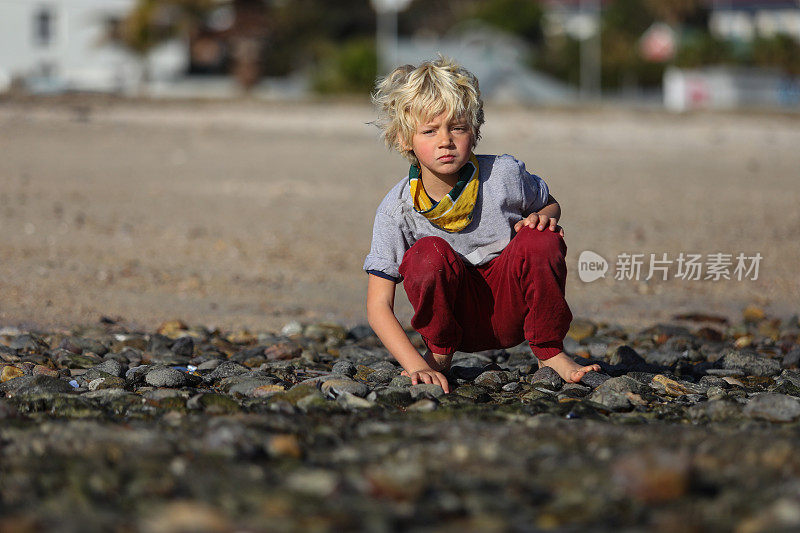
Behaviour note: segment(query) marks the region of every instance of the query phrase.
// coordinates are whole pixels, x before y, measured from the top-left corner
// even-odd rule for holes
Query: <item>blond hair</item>
[[[473,74],[450,59],[439,54],[437,59],[423,62],[417,67],[406,65],[397,68],[385,77],[378,79],[371,99],[378,109],[379,117],[374,123],[381,129],[381,136],[388,147],[401,153],[414,165],[420,164],[411,149],[412,137],[419,125],[445,112],[448,119],[465,119],[473,134],[473,148],[480,137],[480,127],[484,122],[483,103],[481,99],[478,80]]]

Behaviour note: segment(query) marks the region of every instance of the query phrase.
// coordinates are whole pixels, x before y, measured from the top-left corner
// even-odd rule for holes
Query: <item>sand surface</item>
[[[215,327],[276,330],[289,321],[334,321],[349,326],[366,322],[364,305],[367,276],[360,270],[370,243],[375,207],[406,171],[405,162],[378,143],[370,106],[356,103],[324,104],[237,102],[126,102],[80,98],[49,101],[0,101],[0,324],[54,327],[96,322],[103,315],[150,328],[171,317]],[[547,181],[563,209],[570,269],[567,293],[574,315],[624,324],[649,324],[689,310],[737,317],[745,305],[756,304],[783,318],[800,310],[800,120],[797,116],[708,114],[682,116],[614,109],[566,111],[489,107],[478,153],[512,153]],[[762,255],[758,280],[675,280],[673,262],[668,281],[646,281],[647,260],[640,281],[612,279],[619,253],[667,254],[673,260],[681,253]],[[607,278],[584,284],[577,276],[578,255],[587,249],[612,262]],[[407,326],[411,310],[401,285],[397,292],[397,314]]]

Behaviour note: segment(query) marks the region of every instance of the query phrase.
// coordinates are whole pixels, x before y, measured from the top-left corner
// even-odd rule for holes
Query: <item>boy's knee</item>
[[[400,267],[401,273],[405,278],[406,274],[402,272],[431,273],[445,269],[450,269],[458,259],[451,246],[442,238],[434,236],[430,236],[419,239],[405,253]]]
[[[563,238],[558,232],[554,232],[547,228],[542,231],[527,226],[520,229],[514,239],[519,239],[518,245],[523,249],[525,253],[529,253],[544,257],[556,257],[566,255],[566,244]]]

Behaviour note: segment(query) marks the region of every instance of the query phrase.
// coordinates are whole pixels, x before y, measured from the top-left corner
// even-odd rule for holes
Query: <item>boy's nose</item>
[[[442,146],[450,146],[452,143],[452,136],[449,131],[446,131],[440,135],[439,138],[439,144]]]

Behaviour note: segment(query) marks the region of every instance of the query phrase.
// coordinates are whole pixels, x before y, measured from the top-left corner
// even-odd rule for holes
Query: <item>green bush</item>
[[[318,65],[313,76],[312,85],[315,91],[322,94],[351,93],[366,94],[372,90],[377,74],[377,56],[374,39],[355,39],[340,45],[329,45],[320,50]]]

